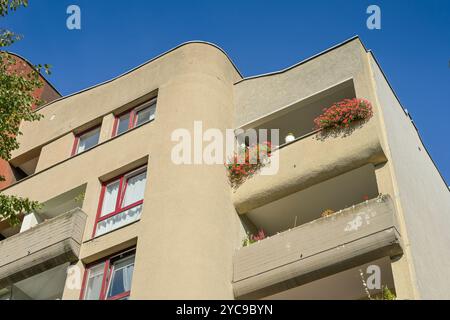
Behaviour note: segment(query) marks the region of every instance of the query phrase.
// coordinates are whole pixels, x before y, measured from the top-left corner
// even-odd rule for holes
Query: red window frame
[[[101,285],[99,300],[117,300],[122,299],[130,295],[131,291],[127,291],[112,297],[107,298],[108,291],[112,274],[113,266],[113,262],[127,257],[136,254],[136,249],[134,248],[125,251],[118,254],[114,254],[103,259],[92,263],[87,265],[86,266],[83,277],[82,286],[80,293],[79,300],[84,300],[84,297],[90,269],[98,265],[103,263],[105,264],[103,272],[102,284]]]
[[[147,164],[136,169],[127,172],[112,179],[102,183],[102,185],[98,207],[96,218],[94,225],[94,229],[92,234],[92,238],[94,238],[97,230],[98,223],[109,218],[139,205],[143,204],[143,199],[135,202],[124,207],[122,207],[123,201],[125,195],[128,178],[129,179],[136,176],[146,171],[147,169]],[[114,211],[103,216],[101,216],[106,189],[107,186],[115,181],[119,181],[119,187]]]
[[[119,119],[123,116],[127,114],[130,114],[128,124],[127,131],[135,127],[136,127],[137,117],[137,113],[140,111],[157,103],[157,98],[154,98],[150,100],[143,103],[132,109],[130,109],[115,116],[114,124],[113,126],[112,137],[114,137],[118,135],[117,133],[119,121]]]
[[[78,154],[77,151],[79,144],[80,137],[89,132],[92,131],[99,129],[100,131],[101,127],[101,124],[91,127],[90,128],[76,134],[75,133],[75,137],[74,142],[72,147],[71,156],[74,156]],[[89,150],[88,148],[87,150]]]

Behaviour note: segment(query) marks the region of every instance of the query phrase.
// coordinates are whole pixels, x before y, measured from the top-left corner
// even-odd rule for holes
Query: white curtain
[[[91,268],[90,268],[89,272],[88,283],[86,287],[86,291],[84,299],[87,300],[98,300],[100,296],[100,293],[102,284],[104,267],[104,263],[95,266]]]
[[[123,282],[124,292],[132,290],[131,289],[131,283],[133,272],[134,267],[134,263],[132,264],[127,266],[123,268]]]
[[[114,261],[113,272],[109,286],[108,293],[108,297],[112,297],[117,295],[131,290],[131,282],[133,273],[134,265],[134,259],[136,258],[132,255],[115,262]]]
[[[116,181],[106,186],[102,208],[101,216],[103,216],[114,211],[115,209],[118,193],[120,181]]]
[[[130,178],[127,180],[127,184],[125,193],[123,201],[122,207],[125,207],[138,201],[143,199],[144,195],[146,180],[146,172],[144,172],[140,174]]]
[[[142,209],[142,204],[122,212],[109,218],[99,222],[97,225],[96,236],[98,236],[106,233],[133,222],[139,219]],[[143,199],[145,190],[146,180],[146,172],[143,172],[127,179],[127,184],[123,200],[122,207],[125,207]],[[114,211],[117,197],[118,195],[119,183],[117,180],[106,187],[102,210],[102,216],[103,216]]]
[[[142,204],[125,211],[99,222],[97,225],[96,237],[97,236],[107,233],[125,225],[129,224],[139,219],[142,209]]]

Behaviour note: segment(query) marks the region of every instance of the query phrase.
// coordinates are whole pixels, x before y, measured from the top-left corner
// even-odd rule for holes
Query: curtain
[[[129,265],[124,268],[123,269],[123,284],[124,292],[132,290],[131,289],[131,283],[133,272],[134,267],[134,263],[130,265]]]
[[[108,297],[112,297],[117,295],[131,290],[131,282],[133,273],[135,256],[133,255],[117,261],[113,264],[112,274],[108,292]]]
[[[144,172],[140,174],[132,177],[127,180],[127,184],[123,201],[122,207],[126,207],[127,206],[143,199],[144,195],[146,180],[146,172]]]
[[[115,210],[116,202],[118,194],[120,182],[116,181],[106,186],[102,208],[101,216],[103,216],[114,211]]]
[[[84,299],[87,300],[98,300],[100,296],[100,293],[102,284],[104,267],[104,263],[99,264],[93,267],[89,270],[89,275],[88,282]]]
[[[142,209],[142,204],[125,211],[99,222],[97,225],[96,237],[97,236],[107,233],[125,225],[129,224],[139,219]]]

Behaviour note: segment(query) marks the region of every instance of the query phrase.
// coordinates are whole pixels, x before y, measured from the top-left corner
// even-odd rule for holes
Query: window
[[[132,128],[139,126],[147,122],[154,120],[155,116],[156,106],[156,99],[153,99],[133,109],[121,114],[116,117],[113,129],[113,136],[121,134]]]
[[[133,276],[135,255],[135,249],[111,257],[103,261],[95,263],[86,269],[83,282],[83,286],[80,298],[84,300],[127,300],[130,294],[132,277]]]
[[[114,179],[111,181],[103,184],[100,199],[99,208],[95,225],[93,236],[98,236],[104,234],[131,223],[139,219],[142,210],[147,174],[146,166],[138,169]]]
[[[100,126],[93,128],[83,132],[83,133],[76,135],[72,151],[72,156],[78,154],[91,148],[98,144],[100,133]]]

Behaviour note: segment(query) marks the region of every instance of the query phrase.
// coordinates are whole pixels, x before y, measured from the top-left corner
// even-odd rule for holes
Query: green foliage
[[[251,245],[251,244],[257,242],[251,238],[250,234],[247,234],[246,238],[242,241],[242,246],[245,247]]]
[[[85,197],[85,192],[81,192],[81,193],[77,195],[74,199],[75,202],[83,204],[81,203],[84,201]]]
[[[12,55],[2,51],[0,54],[0,158],[7,161],[11,160],[11,153],[19,147],[17,136],[21,135],[20,128],[21,121],[35,121],[41,119],[41,115],[32,111],[32,106],[41,104],[43,102],[33,96],[34,91],[43,85],[40,79],[40,71],[43,70],[49,74],[49,65],[38,65],[30,70],[26,64],[18,65],[23,62],[19,61]],[[19,215],[28,213],[39,209],[40,205],[38,202],[19,197],[0,194],[0,220],[9,220],[11,225],[16,225],[20,223]],[[0,0],[0,16],[4,16],[22,6],[26,7],[28,4],[28,0]],[[21,37],[6,29],[0,29],[0,47],[4,48],[21,39]],[[5,180],[0,174],[0,181]]]
[[[20,6],[27,7],[28,5],[28,0],[0,0],[0,15],[3,16],[7,15],[9,13],[8,12],[17,10]]]
[[[37,202],[24,198],[13,196],[8,196],[0,193],[0,216],[5,219],[9,219],[9,223],[14,226],[20,223],[20,219],[19,217],[20,213],[26,213],[33,212],[41,208],[41,204]]]
[[[8,13],[8,12],[17,10],[20,6],[24,6],[24,7],[28,6],[28,0],[0,0],[0,16],[5,17]],[[12,45],[15,42],[21,39],[23,37],[7,29],[0,28],[0,48]]]
[[[9,30],[5,29],[0,29],[0,48],[12,45],[14,42],[19,41],[22,37]]]
[[[378,294],[374,297],[370,294],[366,281],[365,281],[363,272],[360,268],[359,271],[363,287],[365,292],[368,299],[369,300],[396,300],[397,296],[393,293],[391,291],[387,286],[383,285],[381,287],[381,293]]]
[[[387,286],[383,286],[382,289],[381,301],[382,300],[396,300],[396,295],[390,291],[390,290]]]
[[[243,241],[242,243],[243,247],[245,247],[257,242],[265,239],[266,237],[264,230],[260,229],[256,235],[252,234],[249,232],[247,232],[246,237]]]
[[[11,71],[16,64],[16,59],[11,55],[3,51],[0,55],[0,104],[1,108],[0,119],[0,158],[9,161],[11,158],[11,152],[19,147],[16,137],[21,134],[19,129],[21,121],[33,121],[38,120],[43,116],[32,111],[32,105],[41,103],[41,101],[33,96],[33,92],[42,85],[37,71],[27,72],[20,69],[17,71]]]

